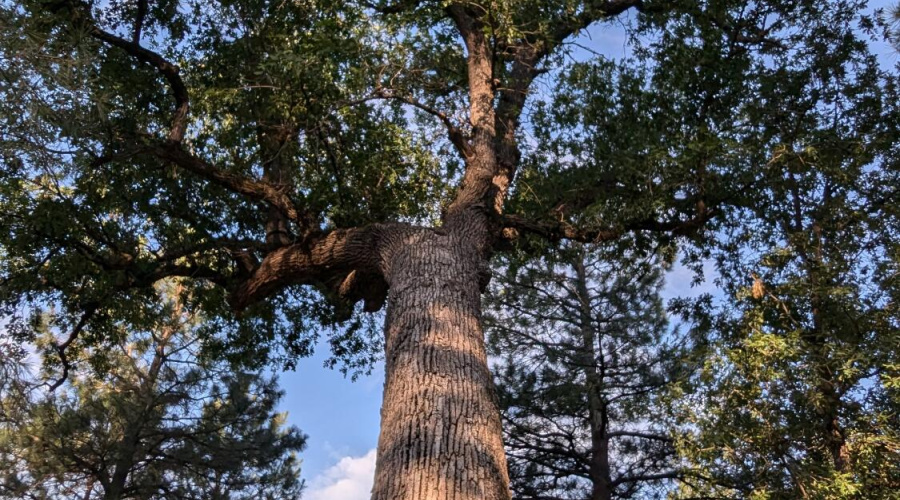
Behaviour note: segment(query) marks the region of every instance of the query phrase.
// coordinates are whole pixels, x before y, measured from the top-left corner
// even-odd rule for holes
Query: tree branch
[[[607,228],[590,230],[578,229],[564,222],[543,222],[533,221],[514,214],[507,214],[500,217],[504,228],[504,237],[508,240],[516,239],[521,231],[541,236],[551,241],[558,241],[564,239],[586,243],[594,243],[613,240],[621,236],[625,232],[620,229]]]
[[[695,471],[689,470],[670,470],[657,473],[648,474],[648,473],[637,474],[618,478],[609,483],[609,486],[613,488],[621,484],[632,483],[642,481],[649,481],[669,479],[674,479],[681,480],[690,477],[700,479],[704,481],[717,483],[710,478],[703,475]]]
[[[94,315],[99,307],[99,303],[90,303],[84,310],[78,323],[76,324],[68,338],[63,343],[54,345],[62,364],[62,373],[59,379],[49,385],[49,392],[53,392],[66,381],[71,367],[66,354],[66,350],[77,338],[88,322]]]
[[[139,44],[143,27],[143,24],[146,16],[147,10],[147,0],[138,0],[137,10],[136,17],[133,34],[132,43]]]
[[[504,228],[504,239],[509,240],[515,239],[519,236],[518,232],[523,231],[541,236],[551,241],[557,241],[563,239],[585,243],[595,243],[617,239],[627,232],[636,231],[666,232],[678,236],[690,236],[697,232],[704,224],[718,215],[722,211],[716,207],[712,208],[699,207],[696,215],[689,220],[681,221],[660,221],[649,219],[627,223],[619,228],[591,228],[579,229],[563,221],[555,222],[542,222],[532,221],[516,215],[504,215],[500,217]]]
[[[417,0],[399,0],[394,3],[385,3],[368,1],[364,1],[363,4],[368,7],[381,14],[396,14],[415,9],[421,2]]]
[[[666,442],[673,442],[672,438],[663,435],[633,431],[615,431],[607,433],[607,435],[610,439],[618,437],[633,437],[652,440],[656,440]]]
[[[280,210],[290,219],[298,223],[306,229],[313,222],[308,214],[300,212],[286,193],[284,188],[237,174],[226,172],[184,150],[177,141],[169,141],[162,144],[151,144],[143,149],[161,159],[167,160],[182,168],[219,185],[229,190],[246,196],[254,200],[267,202]]]
[[[378,88],[375,92],[373,98],[387,99],[396,100],[405,103],[437,118],[442,122],[447,130],[450,141],[456,148],[463,158],[468,157],[471,153],[471,147],[468,143],[466,134],[458,127],[453,122],[444,112],[420,102],[412,97],[395,94],[392,89]]]
[[[349,275],[355,271],[385,277],[389,259],[382,257],[391,240],[404,235],[410,227],[402,224],[375,224],[359,228],[336,229],[314,241],[282,247],[268,254],[248,278],[233,289],[229,301],[235,310],[240,311],[291,284],[324,284],[338,277],[347,277],[339,283],[348,295],[353,290],[355,277]],[[373,297],[378,294],[369,292]]]
[[[154,66],[167,81],[172,91],[176,106],[168,137],[171,141],[182,142],[186,130],[189,101],[187,88],[181,78],[178,66],[170,62],[157,53],[142,47],[137,41],[129,41],[105,31],[94,25],[90,32],[93,37],[124,50],[130,55],[142,62]],[[135,40],[140,36],[140,26],[138,23],[135,30]]]

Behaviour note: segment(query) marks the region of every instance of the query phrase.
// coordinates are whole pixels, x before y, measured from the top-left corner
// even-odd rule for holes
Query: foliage
[[[185,310],[206,320],[194,331],[205,364],[230,359],[250,369],[308,354],[326,330],[335,355],[351,370],[364,371],[382,347],[376,321],[361,316],[384,305],[392,260],[372,250],[382,243],[452,235],[461,254],[483,266],[495,252],[547,257],[560,239],[592,243],[619,241],[626,256],[656,250],[672,255],[680,243],[688,265],[700,269],[705,258],[714,257],[729,306],[713,312],[707,302],[674,304],[697,319],[696,336],[709,331],[711,356],[703,373],[675,391],[671,401],[691,438],[677,446],[712,481],[682,493],[830,498],[890,492],[896,448],[897,312],[898,85],[896,72],[880,67],[869,45],[890,29],[859,0],[584,1],[538,0],[352,2],[227,0],[81,2],[77,0],[0,2],[0,308],[17,340],[34,341],[38,326],[47,328],[47,372],[68,371],[79,352],[101,368],[104,345],[122,345],[130,331],[147,332],[168,319],[153,286],[166,279],[183,279]],[[628,58],[582,57],[570,42],[609,20],[623,21],[630,39]],[[346,241],[359,258],[340,260]]]
[[[885,73],[865,47],[851,38],[849,30],[840,39],[815,41],[816,52],[798,57],[790,71],[781,70],[768,76],[756,104],[745,109],[755,128],[750,138],[766,146],[770,156],[762,168],[756,169],[754,185],[724,220],[715,257],[725,302],[720,309],[702,312],[716,342],[696,383],[697,394],[678,402],[693,436],[682,443],[684,452],[749,498],[894,498],[899,485],[900,441],[895,360],[900,352],[900,327],[896,291],[898,213],[893,199],[897,197],[898,119],[896,75]],[[789,121],[772,120],[770,112],[773,107],[792,111]]]
[[[690,477],[690,471],[683,468],[675,455],[673,430],[659,416],[663,410],[658,399],[684,370],[682,359],[689,346],[686,338],[669,328],[660,293],[662,285],[662,264],[658,255],[642,256],[620,253],[622,248],[571,245],[520,267],[512,262],[496,277],[487,295],[489,347],[500,360],[495,368],[513,491],[516,498],[663,498],[673,481]]]
[[[2,172],[3,296],[6,312],[25,325],[32,310],[44,315],[52,303],[59,326],[78,324],[81,314],[101,303],[102,309],[85,316],[94,338],[113,337],[116,319],[137,320],[153,309],[154,293],[133,290],[171,273],[219,282],[235,270],[234,254],[257,255],[267,249],[253,239],[265,240],[265,213],[258,200],[243,198],[217,184],[166,167],[135,145],[149,145],[169,127],[172,98],[152,65],[139,63],[125,50],[92,37],[101,27],[130,40],[138,2],[116,2],[88,7],[77,2],[5,2],[0,11],[0,59],[2,63],[0,122]],[[390,218],[421,219],[435,213],[434,203],[443,188],[433,161],[425,152],[432,146],[427,135],[411,136],[399,105],[351,102],[364,97],[376,69],[383,66],[377,32],[359,32],[367,17],[352,8],[340,9],[332,2],[165,3],[152,5],[141,22],[142,43],[178,64],[190,93],[192,114],[186,132],[191,153],[216,164],[229,174],[260,175],[281,185],[304,186],[291,194],[321,220],[315,231]],[[194,298],[186,307],[204,310],[214,332],[227,334],[222,351],[252,367],[279,355],[289,365],[297,355],[307,355],[320,335],[319,323],[329,326],[347,314],[347,304],[324,301],[322,293],[296,287],[274,301],[238,318],[230,314],[225,291],[197,281],[186,282]],[[355,347],[378,350],[380,336],[368,321],[357,321],[350,332],[374,341],[357,341]],[[300,136],[300,141],[285,141],[283,134]],[[351,349],[346,358],[369,353]],[[278,172],[263,172],[277,162]]]
[[[0,498],[21,499],[89,498],[202,499],[298,498],[302,487],[296,453],[305,447],[305,437],[295,427],[285,427],[283,414],[274,411],[281,395],[274,379],[246,371],[232,371],[226,363],[197,361],[199,344],[195,332],[195,321],[170,301],[163,312],[171,318],[151,330],[123,333],[120,341],[101,349],[74,344],[69,353],[79,353],[66,383],[52,393],[37,387],[28,392],[7,390],[2,392],[5,419],[0,424],[0,465],[4,473],[0,485]]]
[[[898,120],[897,77],[879,64],[866,37],[881,37],[886,27],[864,13],[861,2],[774,2],[742,9],[742,2],[691,3],[670,10],[646,11],[633,30],[634,56],[618,60],[596,58],[567,67],[553,91],[536,105],[534,119],[536,143],[526,154],[513,203],[517,210],[563,219],[574,227],[655,227],[661,213],[682,221],[694,210],[712,209],[716,214],[682,251],[687,263],[699,272],[709,257],[717,263],[722,307],[711,310],[712,297],[674,302],[672,307],[696,322],[695,337],[709,336],[710,345],[699,343],[693,357],[704,365],[702,372],[669,393],[685,435],[678,438],[679,453],[696,466],[705,480],[682,484],[682,497],[727,496],[762,498],[890,498],[897,489],[898,433],[895,362],[899,339],[897,313],[897,211]],[[722,26],[764,26],[758,31],[727,32]],[[646,248],[653,243],[638,235],[633,248]]]
[[[215,352],[256,367],[273,358],[286,363],[310,353],[325,327],[350,370],[364,370],[381,345],[375,322],[356,319],[341,329],[333,326],[362,312],[337,291],[344,276],[284,283],[277,295],[234,315],[233,291],[282,245],[311,242],[331,230],[389,221],[434,222],[448,205],[466,159],[454,151],[476,131],[465,110],[471,83],[450,2],[199,2],[118,1],[93,4],[74,1],[33,0],[1,4],[0,202],[4,312],[23,325],[36,308],[44,315],[51,304],[59,325],[89,324],[94,338],[113,337],[115,320],[144,318],[155,299],[148,287],[165,276],[190,277],[193,301],[185,306],[204,311],[213,331],[227,333]],[[759,135],[762,120],[785,126],[808,103],[791,101],[848,64],[868,65],[861,33],[876,33],[875,20],[859,14],[862,2],[616,2],[600,5],[565,0],[466,4],[470,12],[491,12],[484,26],[495,54],[493,96],[510,107],[507,127],[517,126],[525,104],[536,111],[524,120],[537,139],[503,146],[525,151],[507,208],[540,222],[527,227],[556,239],[559,225],[583,241],[639,229],[703,239],[703,223],[713,224],[759,180],[753,173],[769,159],[778,142]],[[565,64],[566,41],[592,25],[631,9],[638,14],[624,17],[636,57]],[[532,77],[557,88],[551,99],[516,104],[517,94],[528,95]],[[246,186],[285,192],[290,203],[278,203]],[[521,52],[538,58],[523,81]],[[285,223],[289,205],[303,209]]]

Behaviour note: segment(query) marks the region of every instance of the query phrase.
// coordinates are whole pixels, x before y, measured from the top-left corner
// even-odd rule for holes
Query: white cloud
[[[362,457],[344,457],[336,464],[310,480],[308,488],[303,496],[304,500],[369,500],[374,478],[376,450],[372,449]]]

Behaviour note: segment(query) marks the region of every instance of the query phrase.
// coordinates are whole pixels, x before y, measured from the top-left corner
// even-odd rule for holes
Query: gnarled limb
[[[290,285],[297,284],[321,284],[331,282],[338,278],[338,292],[348,298],[361,298],[369,300],[368,308],[380,307],[379,297],[383,295],[385,290],[377,285],[375,290],[363,291],[359,279],[365,276],[387,277],[393,241],[404,234],[418,229],[402,224],[374,224],[366,227],[334,230],[314,241],[281,247],[268,254],[249,277],[232,290],[230,302],[235,311],[240,311]]]
[[[179,167],[198,175],[227,189],[246,196],[251,199],[267,202],[281,211],[290,219],[299,223],[305,227],[311,223],[309,215],[299,211],[283,188],[269,183],[237,174],[226,172],[183,149],[180,144],[174,141],[162,143],[151,144],[142,149],[159,158],[170,161]]]
[[[62,366],[62,374],[57,380],[49,384],[48,392],[53,392],[67,380],[71,365],[66,354],[66,350],[78,337],[92,317],[96,314],[100,303],[90,303],[85,306],[78,322],[74,327],[68,338],[64,342],[54,345],[60,359]]]

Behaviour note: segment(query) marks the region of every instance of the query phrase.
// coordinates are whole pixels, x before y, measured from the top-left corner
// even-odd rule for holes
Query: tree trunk
[[[609,458],[608,413],[606,403],[602,396],[604,374],[602,368],[598,370],[598,359],[602,360],[602,352],[598,352],[598,343],[592,321],[593,313],[591,306],[585,266],[585,255],[582,250],[575,261],[577,298],[580,306],[579,319],[582,340],[581,359],[579,364],[584,368],[585,382],[590,414],[590,428],[591,444],[589,473],[592,485],[591,500],[610,500],[612,496]]]
[[[502,441],[500,417],[493,384],[487,364],[481,315],[480,286],[488,262],[465,225],[454,225],[450,231],[424,229],[410,234],[395,244],[384,266],[386,279],[390,285],[385,326],[386,377],[373,500],[497,500],[510,498],[506,461]]]
[[[128,476],[131,470],[134,447],[126,443],[117,451],[121,454],[116,461],[115,467],[108,487],[104,493],[104,500],[120,500],[123,496],[125,489]],[[125,438],[130,439],[130,436]]]
[[[838,378],[830,366],[827,346],[831,332],[827,331],[823,316],[824,312],[821,291],[823,285],[820,276],[820,270],[826,267],[824,251],[825,245],[821,222],[815,218],[808,229],[804,226],[802,205],[803,201],[799,193],[797,178],[791,173],[791,191],[794,214],[793,232],[802,233],[808,230],[812,236],[812,253],[800,247],[800,255],[806,267],[806,276],[809,282],[813,325],[812,331],[805,334],[804,339],[813,350],[816,360],[815,373],[819,380],[815,387],[822,399],[820,411],[822,415],[821,428],[823,440],[828,451],[834,469],[839,472],[847,472],[850,458],[845,432],[841,424],[839,416],[843,404],[838,387]]]
[[[849,449],[846,441],[845,432],[839,420],[839,413],[842,403],[835,387],[833,372],[825,366],[820,366],[817,370],[820,380],[817,389],[823,398],[822,419],[822,427],[823,435],[834,469],[838,472],[847,472],[850,462]]]

